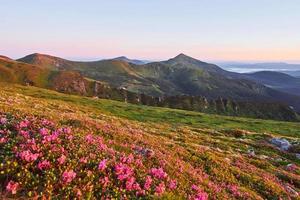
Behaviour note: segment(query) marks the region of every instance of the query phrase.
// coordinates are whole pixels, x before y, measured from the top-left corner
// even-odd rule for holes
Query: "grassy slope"
[[[209,195],[213,195],[217,199],[229,199],[238,198],[239,194],[233,191],[232,185],[237,186],[239,193],[245,195],[250,199],[276,199],[280,196],[284,198],[293,195],[285,189],[287,182],[293,182],[292,188],[299,191],[300,171],[291,172],[286,170],[285,166],[289,163],[300,164],[293,155],[280,152],[268,144],[267,140],[276,135],[284,135],[296,140],[299,136],[300,124],[265,120],[259,120],[212,115],[162,108],[157,108],[127,104],[115,101],[95,99],[63,94],[38,88],[0,83],[0,110],[12,113],[42,116],[49,118],[62,124],[68,124],[78,127],[86,132],[91,132],[103,135],[104,138],[113,140],[118,150],[129,151],[124,143],[140,145],[154,150],[157,158],[164,162],[169,173],[178,179],[179,187],[175,196],[183,197],[193,182],[204,189]],[[255,132],[246,132],[245,136],[241,138],[234,137],[235,129],[241,129],[250,130]],[[256,157],[249,157],[247,151],[254,148]],[[216,193],[213,188],[217,188],[221,191]],[[279,157],[283,161],[277,161]],[[171,200],[174,196],[168,196]],[[268,156],[262,159],[261,156]],[[279,182],[278,177],[282,177]]]
[[[36,98],[57,100],[71,103],[77,106],[83,106],[93,110],[97,110],[109,114],[127,119],[134,120],[141,122],[162,122],[180,125],[186,125],[201,128],[213,128],[218,130],[225,129],[242,129],[259,132],[270,132],[290,136],[300,136],[298,132],[300,129],[300,123],[285,122],[269,120],[265,120],[246,118],[232,117],[207,114],[197,112],[187,111],[165,108],[161,108],[128,104],[122,102],[103,99],[96,100],[91,98],[77,96],[64,94],[39,88],[29,87],[25,87],[17,85],[13,87],[6,87],[1,83],[0,83],[4,90],[14,93],[15,92]]]

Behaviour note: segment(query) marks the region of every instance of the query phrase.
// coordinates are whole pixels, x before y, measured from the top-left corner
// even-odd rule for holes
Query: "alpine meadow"
[[[108,200],[112,199],[225,200],[295,200],[300,199],[300,43],[299,37],[300,3],[296,1],[263,0],[243,1],[224,0],[154,1],[122,0],[102,1],[90,0],[84,1],[58,0],[32,1],[0,0],[0,155],[0,199],[47,199]]]

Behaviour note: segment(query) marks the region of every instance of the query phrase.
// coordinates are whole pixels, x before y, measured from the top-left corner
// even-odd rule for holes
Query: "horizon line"
[[[183,54],[198,60],[206,62],[217,63],[235,63],[240,64],[238,63],[245,64],[256,64],[271,63],[275,63],[296,64],[300,64],[300,59],[298,60],[276,60],[278,59],[272,60],[256,60],[247,60],[241,59],[243,60],[237,59],[234,60],[230,59],[200,59],[189,55],[184,53],[179,53],[173,57],[157,59],[147,58],[142,58],[134,57],[123,55],[117,55],[109,57],[105,57],[99,56],[100,57],[72,56],[61,56],[47,53],[33,52],[34,53],[25,54],[25,55],[21,57],[9,56],[4,54],[0,54],[0,56],[5,56],[10,58],[14,60],[16,60],[30,55],[39,54],[43,55],[56,57],[72,61],[77,61],[90,62],[95,61],[108,60],[117,58],[121,57],[125,57],[132,60],[137,60],[149,62],[156,62],[165,61],[169,59],[173,58],[181,54]]]

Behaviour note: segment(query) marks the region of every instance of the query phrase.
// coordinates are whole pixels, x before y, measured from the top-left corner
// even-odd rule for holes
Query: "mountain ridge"
[[[144,105],[163,106],[171,106],[175,108],[186,109],[192,110],[196,108],[190,105],[194,104],[201,107],[199,111],[203,111],[203,106],[205,106],[205,102],[195,97],[202,97],[221,106],[216,111],[225,110],[224,114],[240,113],[243,111],[237,111],[234,104],[241,109],[245,104],[244,114],[247,108],[256,109],[261,106],[251,106],[256,102],[262,105],[265,102],[275,105],[286,104],[286,111],[290,109],[288,106],[293,106],[297,111],[300,108],[296,97],[287,95],[250,80],[244,79],[240,74],[228,72],[213,64],[203,62],[183,54],[162,62],[155,62],[139,65],[117,60],[106,60],[83,62],[66,60],[58,57],[41,54],[32,54],[17,60],[18,64],[12,63],[15,65],[21,65],[28,68],[32,67],[40,70],[46,72],[39,79],[37,74],[33,80],[26,72],[25,76],[18,82],[41,87],[48,88],[67,93],[75,93],[81,95],[95,95],[104,98],[109,98],[136,103],[141,103],[135,99],[142,100]],[[154,99],[163,97],[168,100],[161,102]],[[227,105],[226,101],[233,102],[233,108],[231,103]],[[18,71],[12,71],[11,74],[18,73]],[[128,95],[131,96],[132,100],[128,100]],[[182,102],[187,102],[186,106]],[[214,107],[211,103],[210,108]],[[209,111],[204,109],[205,113]]]

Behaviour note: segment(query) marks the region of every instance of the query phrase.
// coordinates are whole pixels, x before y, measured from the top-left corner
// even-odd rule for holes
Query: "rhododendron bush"
[[[92,197],[99,198],[123,198],[159,196],[176,189],[176,180],[172,179],[164,170],[161,166],[148,166],[144,165],[145,159],[141,154],[131,153],[126,154],[118,151],[106,144],[102,137],[90,134],[78,134],[69,127],[58,127],[53,123],[45,119],[30,118],[16,119],[11,116],[1,115],[0,119],[1,149],[1,164],[0,169],[1,173],[0,177],[3,194],[9,197],[25,196],[30,197],[75,198],[84,199]]]

